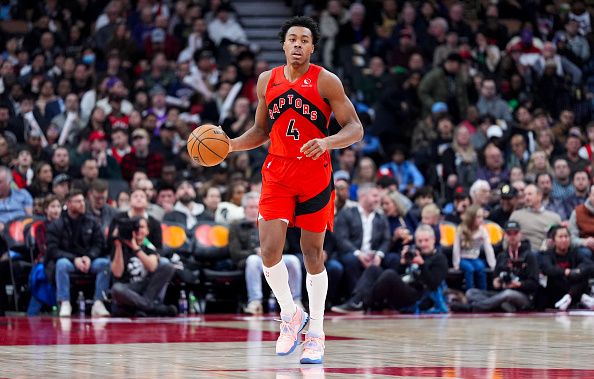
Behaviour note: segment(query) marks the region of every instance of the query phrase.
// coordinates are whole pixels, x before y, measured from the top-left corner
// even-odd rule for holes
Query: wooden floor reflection
[[[274,342],[278,335],[278,323],[271,317],[247,317],[230,315],[167,319],[116,319],[0,318],[0,378],[7,378],[167,378],[307,378],[311,379],[330,378],[523,378],[594,378],[594,313],[578,312],[566,314],[490,315],[420,317],[385,314],[361,316],[329,316],[325,326],[327,335],[325,365],[306,366],[298,364],[299,352],[287,357],[274,356]]]

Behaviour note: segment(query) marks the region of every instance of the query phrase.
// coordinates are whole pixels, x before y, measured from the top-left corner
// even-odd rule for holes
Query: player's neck
[[[284,67],[284,75],[286,79],[290,82],[294,82],[296,81],[308,71],[310,66],[310,62],[308,62],[302,65],[295,66],[288,64],[287,63]]]

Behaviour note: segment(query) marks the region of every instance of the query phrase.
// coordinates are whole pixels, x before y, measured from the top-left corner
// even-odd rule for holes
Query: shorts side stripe
[[[333,176],[330,174],[330,181],[327,187],[318,194],[310,199],[300,203],[297,203],[295,209],[295,216],[297,216],[314,213],[321,210],[327,205],[330,200],[332,191],[334,188]]]

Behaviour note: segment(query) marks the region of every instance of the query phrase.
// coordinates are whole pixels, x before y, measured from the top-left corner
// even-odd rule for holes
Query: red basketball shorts
[[[286,158],[269,154],[262,167],[262,191],[259,206],[259,213],[264,220],[285,219],[289,221],[289,226],[295,226],[313,232],[323,232],[327,229],[332,231],[334,220],[334,189],[331,164],[329,154],[324,155],[316,160],[305,157],[300,159],[294,158]]]

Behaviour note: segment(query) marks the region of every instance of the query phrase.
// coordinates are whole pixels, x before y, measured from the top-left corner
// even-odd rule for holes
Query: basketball
[[[207,167],[214,166],[220,163],[227,157],[229,150],[229,139],[221,127],[211,124],[205,124],[193,130],[187,141],[187,149],[190,157],[201,165]]]

